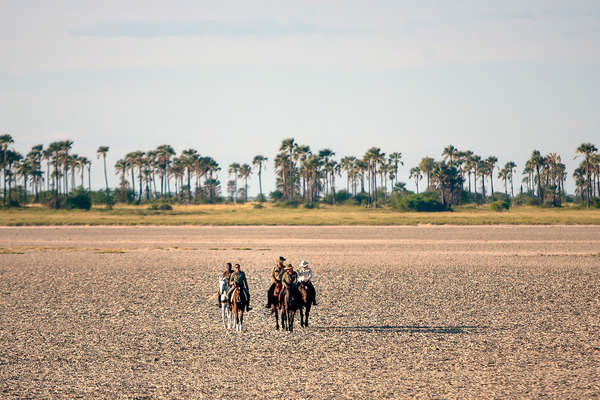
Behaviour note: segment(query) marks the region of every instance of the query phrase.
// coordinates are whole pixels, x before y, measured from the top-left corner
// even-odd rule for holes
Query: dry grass
[[[407,398],[418,397],[451,398],[597,398],[600,394],[600,341],[598,337],[600,306],[600,258],[595,256],[600,246],[600,227],[501,227],[80,227],[0,228],[0,241],[9,249],[29,248],[22,254],[0,254],[0,393],[2,398]],[[261,308],[272,262],[283,254],[295,265],[304,258],[313,265],[320,304],[313,312],[310,328],[289,333],[275,332],[272,317]],[[247,316],[245,333],[223,330],[212,296],[225,261],[240,262],[248,275],[255,308]],[[95,253],[91,249],[117,249],[125,254]]]
[[[148,210],[147,206],[133,206],[121,205],[111,210],[96,208],[90,211],[70,210],[51,210],[40,207],[34,207],[22,209],[0,209],[0,225],[10,226],[61,225],[418,225],[423,224],[446,225],[487,225],[491,224],[544,225],[600,225],[600,209],[576,209],[567,207],[562,209],[547,209],[531,207],[516,207],[506,212],[495,212],[486,207],[474,208],[470,207],[460,208],[453,212],[428,213],[406,212],[397,212],[388,208],[376,209],[368,209],[358,206],[323,206],[319,209],[291,208],[276,207],[271,204],[265,204],[264,208],[256,209],[251,203],[244,205],[203,205],[175,206],[173,211]]]

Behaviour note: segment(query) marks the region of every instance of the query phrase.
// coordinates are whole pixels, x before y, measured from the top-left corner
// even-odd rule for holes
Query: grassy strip
[[[523,224],[530,225],[600,225],[600,209],[577,209],[573,208],[549,209],[530,207],[515,207],[505,212],[496,212],[485,208],[467,207],[451,212],[428,213],[406,212],[397,212],[388,208],[376,209],[368,209],[356,206],[322,207],[318,209],[290,208],[275,207],[269,204],[258,209],[248,205],[217,205],[175,206],[173,211],[148,210],[145,206],[120,206],[110,210],[95,208],[89,211],[71,210],[52,210],[41,207],[27,207],[23,209],[0,209],[0,226],[82,225],[282,225],[416,225],[420,224],[451,225]]]

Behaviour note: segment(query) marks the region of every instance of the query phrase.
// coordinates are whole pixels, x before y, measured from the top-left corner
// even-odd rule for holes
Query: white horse
[[[221,277],[219,281],[219,294],[221,301],[221,315],[223,324],[226,329],[231,329],[233,324],[232,307],[229,301],[227,294],[230,288],[230,286],[225,277]]]

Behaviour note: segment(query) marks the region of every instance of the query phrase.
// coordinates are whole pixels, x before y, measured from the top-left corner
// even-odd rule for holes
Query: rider
[[[298,284],[304,283],[306,286],[309,292],[312,292],[313,301],[313,305],[317,306],[316,297],[316,292],[313,285],[311,281],[312,275],[312,271],[310,267],[308,261],[302,260],[299,266],[298,273]]]
[[[232,265],[232,263],[231,262],[227,262],[226,265],[226,269],[223,273],[222,276],[229,284],[230,277],[233,272]],[[219,309],[221,306],[221,293],[217,292],[218,303]]]
[[[274,291],[277,283],[281,283],[281,276],[284,271],[284,267],[283,263],[286,259],[280,255],[277,265],[272,269],[271,278],[272,283],[267,293],[267,303],[265,307],[267,309],[271,307],[271,300],[274,295]]]
[[[293,270],[293,268],[292,264],[288,264],[285,268],[285,272],[281,275],[281,280],[283,287],[282,291],[280,292],[279,297],[281,300],[281,297],[287,288],[289,284],[290,288],[294,289],[297,282],[298,277],[297,273]]]
[[[239,285],[242,290],[243,290],[247,300],[247,305],[246,310],[249,311],[253,309],[250,306],[250,295],[247,280],[244,272],[240,270],[240,264],[235,264],[235,270],[231,273],[230,278],[230,283],[231,287],[228,293],[229,298],[231,298],[231,295],[235,289],[235,284]]]

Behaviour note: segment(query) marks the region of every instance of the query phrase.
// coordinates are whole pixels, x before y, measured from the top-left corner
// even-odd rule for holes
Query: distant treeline
[[[399,168],[404,165],[401,152],[384,153],[380,148],[372,147],[362,156],[345,156],[336,161],[334,150],[324,149],[313,152],[309,146],[297,143],[293,137],[282,141],[273,163],[277,189],[269,194],[270,200],[289,205],[305,204],[308,208],[324,202],[334,205],[340,202],[376,207],[384,204],[399,205],[403,197],[413,195],[412,200],[435,199],[443,210],[462,203],[507,202],[515,201],[550,206],[559,206],[566,200],[582,202],[588,207],[600,202],[600,154],[593,143],[582,143],[574,152],[582,161],[572,174],[576,189],[575,196],[568,197],[564,189],[568,174],[558,152],[543,155],[535,149],[523,164],[520,176],[516,175],[518,166],[513,160],[499,166],[496,156],[482,157],[470,151],[461,151],[451,144],[443,149],[440,160],[424,156],[418,165],[409,168],[408,178],[414,181],[417,193],[412,194],[398,178]],[[262,174],[268,164],[267,156],[255,155],[250,163],[231,163],[226,170],[225,194],[219,177],[222,167],[211,156],[201,156],[197,150],[189,148],[177,155],[172,146],[164,144],[153,150],[131,152],[115,162],[113,172],[121,178],[118,188],[109,188],[107,160],[110,148],[102,145],[97,150],[97,158],[102,160],[106,189],[91,196],[93,201],[109,204],[116,202],[140,203],[160,200],[187,203],[247,202],[248,198],[248,178],[256,172],[260,181],[257,201],[266,201],[262,188]],[[86,192],[91,195],[91,161],[73,152],[73,141],[68,140],[36,145],[25,156],[14,149],[12,135],[1,135],[0,140],[0,164],[3,176],[2,199],[4,206],[55,200],[53,206],[58,206],[56,199]],[[336,179],[345,176],[345,189],[336,190]],[[504,183],[501,191],[494,190],[494,178]],[[420,190],[428,195],[419,195]]]

